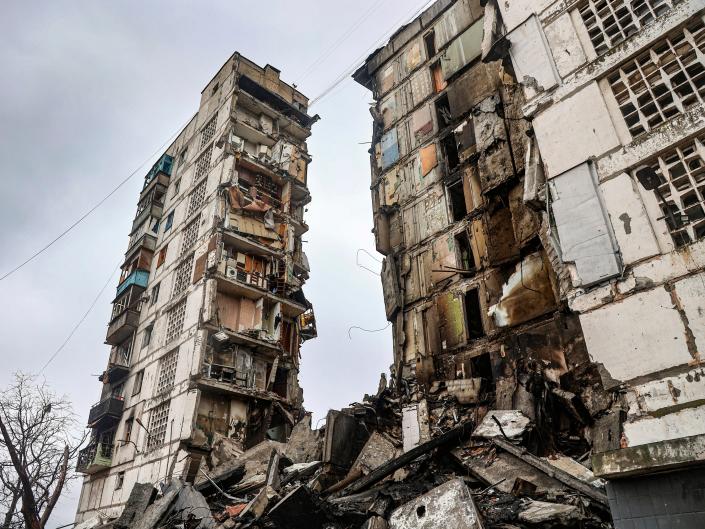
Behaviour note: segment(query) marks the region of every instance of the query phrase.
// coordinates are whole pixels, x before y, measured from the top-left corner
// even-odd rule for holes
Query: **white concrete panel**
[[[705,404],[705,367],[699,367],[678,375],[644,383],[630,388],[627,394],[629,405],[628,416],[630,418],[660,411],[673,406],[682,406],[699,401]]]
[[[619,140],[602,95],[595,81],[573,95],[551,106],[535,117],[533,124],[541,154],[547,173],[547,178],[554,177],[592,157],[597,157],[614,148],[619,146]]]
[[[675,289],[682,308],[688,321],[688,325],[694,336],[696,348],[701,357],[705,357],[705,273],[701,273],[691,276],[680,281],[675,284]]]
[[[504,23],[508,32],[510,31],[526,20],[531,15],[535,13],[541,13],[544,9],[556,0],[501,0],[497,2]]]
[[[684,326],[668,292],[663,287],[633,295],[623,300],[581,315],[580,319],[590,357],[594,362],[602,363],[613,379],[625,381],[673,367],[687,364],[693,360],[687,349]]]
[[[615,178],[601,184],[602,194],[620,250],[623,263],[627,265],[648,257],[660,254],[660,249],[642,202],[636,188],[637,183],[624,172]]]
[[[571,17],[568,13],[564,13],[545,27],[545,32],[556,66],[561,77],[564,77],[584,64],[588,60],[582,47],[574,26]]]
[[[692,436],[705,434],[705,406],[694,408],[689,408],[657,418],[652,416],[632,423],[624,423],[624,431],[629,447]]]
[[[541,27],[537,18],[532,16],[508,34],[507,38],[511,42],[510,53],[517,78],[523,86],[526,97],[530,99],[540,93],[557,85],[560,79]]]

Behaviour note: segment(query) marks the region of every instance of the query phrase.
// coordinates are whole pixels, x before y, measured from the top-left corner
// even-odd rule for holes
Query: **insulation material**
[[[233,331],[238,332],[247,329],[261,328],[261,311],[257,311],[254,301],[246,298],[235,297],[221,292],[219,292],[216,299],[219,321],[222,326]]]
[[[413,309],[403,313],[404,335],[403,350],[404,354],[403,356],[406,363],[414,364],[418,356],[423,356],[425,352],[424,348],[423,333],[423,324],[420,311]]]
[[[523,200],[524,192],[524,185],[523,182],[516,185],[509,193],[509,203],[516,242],[522,247],[537,235],[541,223],[539,215],[525,205]]]
[[[555,309],[556,303],[549,275],[549,264],[540,252],[528,256],[518,263],[514,272],[503,287],[502,296],[499,303],[490,307],[489,313],[498,327],[514,326],[523,323]]]
[[[428,175],[438,164],[438,159],[436,146],[435,142],[421,149],[420,153],[421,161],[421,175],[424,176]]]
[[[279,235],[272,229],[267,228],[262,220],[251,217],[247,217],[231,212],[229,219],[231,229],[239,232],[245,234],[263,238],[271,241],[275,240],[279,241]]]
[[[499,197],[495,197],[490,205],[493,211],[485,216],[486,222],[486,228],[484,232],[486,239],[486,253],[490,265],[500,264],[508,260],[513,259],[519,256],[519,248],[516,243],[512,221],[511,210],[504,205],[504,201]]]
[[[399,158],[400,154],[398,142],[397,129],[393,128],[384,135],[381,140],[381,151],[382,169],[386,169],[396,162]]]
[[[380,69],[377,75],[377,90],[378,94],[383,94],[388,92],[393,87],[396,80],[396,62],[390,62],[387,66]]]
[[[424,195],[423,199],[406,208],[403,213],[404,237],[407,246],[413,245],[418,243],[441,230],[447,226],[449,222],[448,217],[448,210],[445,195],[442,188],[436,187]]]
[[[401,117],[403,110],[398,100],[399,92],[401,91],[397,90],[379,103],[379,109],[382,117],[383,125],[385,129],[389,127]]]
[[[622,271],[613,232],[600,198],[593,165],[586,162],[548,181],[551,197],[551,206],[556,225],[563,262],[575,262],[576,275],[573,279],[576,286],[586,286],[619,275]]]
[[[459,78],[449,86],[447,94],[452,118],[457,118],[466,113],[475,106],[483,99],[496,92],[497,88],[501,87],[501,81],[495,67],[491,64],[479,63],[471,68]]]
[[[433,82],[431,76],[431,72],[427,69],[424,68],[413,74],[409,81],[411,94],[411,102],[413,107],[415,107],[430,96],[433,92]]]
[[[447,80],[466,65],[480,56],[483,33],[483,21],[481,19],[477,21],[452,42],[445,51],[441,59],[441,63],[444,79]]]
[[[457,261],[457,251],[454,234],[447,234],[438,238],[433,241],[431,278],[433,283],[436,284],[443,280],[453,276],[457,273],[456,269],[461,267]]]
[[[387,319],[390,320],[396,312],[401,307],[400,299],[399,284],[397,276],[397,270],[394,264],[394,259],[391,255],[383,260],[381,275],[382,279],[385,307]]]
[[[401,71],[402,77],[405,77],[425,60],[425,52],[422,43],[422,39],[418,38],[415,42],[411,43],[401,55]]]
[[[460,162],[463,162],[469,159],[477,151],[474,126],[472,118],[469,118],[455,128],[454,133],[456,143]]]
[[[465,200],[466,210],[470,212],[483,205],[483,196],[482,198],[479,176],[476,166],[471,164],[464,167],[462,179],[463,179],[463,191]]]
[[[417,109],[412,115],[412,129],[416,141],[422,142],[434,130],[433,121],[430,104]]]
[[[443,350],[454,348],[465,343],[465,330],[464,315],[462,299],[453,292],[444,292],[436,297],[435,301],[438,313],[438,319],[441,342]]]

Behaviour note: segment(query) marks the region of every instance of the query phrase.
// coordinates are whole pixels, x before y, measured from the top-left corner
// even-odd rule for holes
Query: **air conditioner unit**
[[[244,151],[245,149],[245,140],[242,138],[238,136],[233,133],[232,135],[231,133],[231,140],[230,138],[231,143],[236,151]]]
[[[226,277],[233,279],[236,279],[238,271],[235,267],[230,267],[229,265],[226,269]]]

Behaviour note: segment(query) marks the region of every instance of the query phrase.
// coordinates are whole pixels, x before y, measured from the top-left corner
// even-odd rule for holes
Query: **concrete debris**
[[[489,412],[473,433],[473,437],[481,437],[489,439],[496,437],[504,437],[508,439],[515,440],[521,438],[524,434],[529,426],[530,420],[519,411],[513,410],[498,410]]]
[[[536,524],[543,524],[547,522],[555,522],[566,523],[572,520],[580,519],[580,515],[578,507],[571,505],[567,505],[536,501],[529,501],[526,509],[519,513],[519,520],[529,523]]]

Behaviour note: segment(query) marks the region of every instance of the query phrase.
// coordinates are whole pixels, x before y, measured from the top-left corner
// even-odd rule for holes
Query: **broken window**
[[[131,440],[131,436],[133,424],[133,420],[130,416],[125,422],[123,437],[122,441],[126,444],[127,443]]]
[[[444,78],[440,60],[432,64],[430,68],[430,71],[433,82],[433,87],[435,92],[438,93],[442,92],[447,86],[447,83]]]
[[[451,215],[454,222],[457,222],[463,220],[467,214],[466,204],[465,199],[462,182],[462,178],[447,186],[449,199],[451,210]]]
[[[160,287],[160,283],[158,283],[152,288],[150,296],[150,306],[155,305],[158,299],[159,295]]]
[[[117,473],[116,478],[114,490],[118,490],[122,489],[124,482],[125,473],[124,471]]]
[[[134,381],[132,394],[133,396],[138,395],[141,391],[144,374],[144,370],[141,370],[136,373],[135,377],[135,381]]]
[[[183,328],[185,317],[186,303],[187,299],[185,298],[168,312],[167,326],[166,330],[165,343],[169,343],[177,337],[178,337]]]
[[[683,28],[656,43],[649,49],[633,60],[628,61],[607,77],[629,130],[634,137],[649,131],[660,124],[677,115],[686,111],[689,107],[705,101],[705,42],[705,23],[702,18],[698,17]]]
[[[165,245],[159,252],[156,266],[158,268],[164,264],[166,257],[168,246],[169,245]]]
[[[448,173],[452,172],[456,168],[457,168],[460,162],[456,143],[454,134],[450,134],[441,139],[441,143],[444,151]]]
[[[151,337],[153,332],[154,322],[146,327],[143,334],[142,347],[143,348],[149,345],[151,341]]]
[[[201,139],[199,149],[203,148],[207,144],[210,142],[214,135],[216,130],[216,117],[214,116],[203,128],[201,134]],[[214,88],[217,89],[217,84]]]
[[[438,126],[440,130],[450,124],[451,120],[451,116],[450,107],[447,94],[445,94],[436,99],[435,104]]]
[[[468,334],[468,339],[476,339],[485,335],[482,316],[482,309],[478,289],[471,289],[466,292],[464,297],[465,301],[465,308],[466,326]]]
[[[165,233],[170,230],[173,224],[174,215],[175,211],[171,211],[168,215],[165,222],[164,231]]]
[[[170,401],[166,401],[151,410],[149,424],[148,428],[149,434],[147,438],[147,449],[151,449],[160,445],[164,442],[167,426],[170,407]]]
[[[181,262],[176,268],[174,276],[174,283],[172,297],[173,298],[182,293],[188,286],[191,280],[192,269],[193,267],[194,254],[192,253]]]
[[[676,246],[682,246],[705,236],[705,136],[697,138],[663,153],[645,164],[653,169],[661,181],[655,191],[667,225]]]
[[[159,375],[155,395],[158,395],[171,390],[174,384],[178,359],[178,348],[168,353],[159,360]]]
[[[475,270],[475,261],[469,237],[467,232],[465,230],[455,235],[455,243],[457,255],[457,262],[462,270],[466,272],[473,271]]]
[[[579,10],[581,16],[597,54],[600,55],[637,32],[647,24],[670,10],[678,0],[587,0]]]
[[[424,41],[427,53],[427,57],[432,57],[436,54],[435,39],[435,32],[432,30],[424,35]]]

